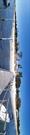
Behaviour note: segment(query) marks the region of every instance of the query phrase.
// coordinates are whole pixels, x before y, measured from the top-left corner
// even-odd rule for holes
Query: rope
[[[7,116],[7,112],[6,110],[6,115],[5,119],[4,130],[6,129],[6,120]],[[8,110],[9,99],[8,97],[7,108]]]
[[[0,22],[3,21],[3,22],[6,21],[15,21],[13,19],[7,18],[0,18]]]
[[[1,108],[4,101],[5,101],[5,97],[7,93],[9,90],[8,91],[8,87],[12,82],[14,80],[11,80],[11,82],[9,82],[8,86],[5,88],[6,90],[4,97],[2,101]],[[7,116],[7,112],[6,110],[6,114],[4,127],[3,131],[5,131],[6,127],[6,120]],[[8,110],[9,98],[10,98],[9,96],[7,103],[7,108]],[[0,133],[2,135],[4,134],[2,133]]]
[[[6,113],[5,122],[3,132],[6,128],[6,122],[7,114],[7,110]],[[4,99],[8,91],[8,89],[5,93],[3,100],[5,101]],[[8,97],[7,108],[8,110],[9,99]],[[3,133],[0,133],[1,134],[3,135]],[[2,104],[3,104],[3,102],[2,100]],[[0,106],[2,107],[2,105]]]

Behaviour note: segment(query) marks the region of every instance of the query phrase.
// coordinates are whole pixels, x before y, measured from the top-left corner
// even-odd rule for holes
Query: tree
[[[23,77],[22,72],[19,72],[20,77]]]
[[[17,31],[17,27],[16,16],[16,11],[15,14],[15,49],[17,54],[18,48],[18,43],[17,38],[18,36]]]
[[[16,74],[16,88],[19,88],[21,84],[21,81],[19,73],[17,76]]]
[[[18,110],[20,108],[21,104],[21,100],[17,95],[16,100],[16,109]]]
[[[22,57],[22,53],[21,51],[19,55],[18,53],[19,57],[23,58]]]
[[[18,68],[22,68],[23,67],[19,64],[18,63]]]
[[[18,111],[17,124],[18,135],[20,134],[20,128],[19,130],[20,125],[19,116],[19,109],[21,105],[21,99],[19,97],[19,88],[21,84],[21,82],[22,72],[18,72],[16,75],[15,81],[16,83],[16,110]],[[22,52],[19,53],[18,51],[19,47],[18,49],[19,45],[17,38],[18,37],[17,28],[16,15],[16,11],[15,14],[15,47],[16,59],[16,63],[18,59],[19,62],[20,58],[22,58]],[[23,67],[19,64],[18,63],[18,68],[22,68]]]
[[[19,131],[20,123],[19,117],[18,115],[17,124],[18,135],[20,134],[20,129]]]
[[[15,48],[17,54],[18,48],[18,44],[16,40],[15,41]]]

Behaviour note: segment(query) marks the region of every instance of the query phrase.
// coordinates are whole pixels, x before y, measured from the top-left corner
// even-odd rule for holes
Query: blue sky
[[[19,47],[23,54],[22,60],[20,60],[21,65],[22,64],[22,72],[23,72],[22,84],[21,84],[21,88],[20,88],[20,97],[21,97],[20,122],[22,124],[20,126],[21,135],[30,135],[30,0],[16,0],[16,11],[17,11],[17,27],[18,27],[18,30],[19,32],[18,32]],[[1,13],[4,14],[4,18],[7,15],[8,16],[8,14],[10,15],[9,17],[11,16],[11,14],[9,14],[9,11],[8,14],[4,14],[4,12]],[[10,129],[10,127],[8,127]],[[13,1],[10,1],[13,2]],[[8,29],[9,29],[9,26]],[[10,131],[9,134],[10,134]],[[7,10],[9,10],[7,9]],[[7,62],[6,63],[7,64]],[[1,0],[2,1],[2,0]],[[11,5],[12,6],[12,5]],[[13,13],[13,12],[12,12]],[[2,29],[2,28],[1,28]],[[4,63],[5,63],[5,62]],[[2,63],[1,63],[2,64]]]
[[[20,61],[22,64],[23,69],[22,67],[23,76],[22,81],[22,82],[20,90],[21,104],[20,115],[21,127],[20,125],[21,135],[29,135],[30,133],[30,120],[29,122],[30,116],[30,1],[28,0],[22,0],[24,1],[20,0],[16,0],[16,4],[17,18],[17,25],[18,29],[19,33],[18,31],[19,42],[19,46],[21,51],[22,51],[23,55],[22,60]]]

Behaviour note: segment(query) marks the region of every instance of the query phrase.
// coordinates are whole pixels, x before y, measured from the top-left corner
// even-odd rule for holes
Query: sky
[[[23,54],[22,60],[20,60],[21,65],[22,63],[22,68],[23,76],[20,90],[21,103],[20,116],[20,121],[21,125],[20,123],[20,129],[21,135],[30,135],[30,0],[16,0],[16,9],[17,13],[16,11],[17,15],[17,21],[18,33],[19,47]],[[12,15],[10,14],[9,13],[10,16],[9,17]],[[9,127],[8,127],[9,129],[11,128]],[[2,14],[4,13],[3,11]],[[7,13],[6,15],[8,15]],[[5,15],[4,16],[5,18]],[[8,28],[9,30],[9,27]]]
[[[19,46],[19,47],[23,54],[22,59],[23,60],[20,60],[21,65],[22,63],[22,68],[23,76],[20,90],[21,103],[20,116],[20,127],[21,135],[29,135],[30,133],[30,1],[28,0],[22,0],[24,1],[20,0],[16,0],[16,7],[17,21],[18,34]]]

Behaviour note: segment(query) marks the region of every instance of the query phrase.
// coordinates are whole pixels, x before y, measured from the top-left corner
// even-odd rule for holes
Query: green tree
[[[18,111],[21,106],[21,100],[17,95],[16,98],[16,108]]]
[[[20,77],[23,77],[22,72],[19,72]]]
[[[17,74],[15,79],[16,85],[16,110],[18,111],[18,115],[17,124],[18,135],[20,135],[20,128],[19,130],[20,125],[19,114],[19,109],[21,106],[21,99],[19,97],[19,88],[21,84],[21,82],[22,72],[18,72],[18,74]],[[21,57],[22,59],[22,52],[19,53],[19,49],[18,51],[19,47],[18,38],[17,26],[16,15],[16,11],[15,14],[15,47],[16,59],[17,60],[19,61]],[[23,67],[19,64],[18,63],[18,68],[22,68]]]
[[[22,58],[22,52],[18,53],[20,52],[17,53],[20,58]]]
[[[20,123],[19,117],[18,115],[17,124],[18,135],[20,134],[20,129],[19,131]]]
[[[16,11],[15,14],[15,49],[17,54],[18,48],[18,43],[17,38],[18,36],[17,31],[17,27],[16,16]]]
[[[21,82],[20,75],[16,75],[16,88],[19,88],[21,84]]]
[[[23,67],[19,64],[18,63],[18,68],[22,68]]]

